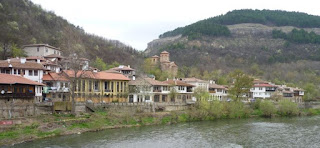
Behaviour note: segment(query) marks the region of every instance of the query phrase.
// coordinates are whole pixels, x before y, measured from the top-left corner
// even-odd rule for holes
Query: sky
[[[86,32],[107,38],[108,39],[118,40],[139,50],[145,50],[148,43],[155,39],[161,34],[168,31],[191,24],[200,20],[223,14],[236,9],[259,9],[282,10],[303,12],[314,15],[320,15],[319,2],[316,0],[262,0],[205,0],[30,0],[33,2],[40,5],[47,11],[51,11],[67,20],[74,25],[82,27]]]

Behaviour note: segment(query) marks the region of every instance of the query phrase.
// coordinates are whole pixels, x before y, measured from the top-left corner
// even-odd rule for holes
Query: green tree
[[[11,47],[12,53],[12,57],[24,57],[25,55],[24,51],[22,49],[18,48],[16,44],[12,44]]]
[[[279,111],[280,115],[287,116],[291,116],[298,115],[299,113],[298,105],[290,100],[288,99],[284,99],[280,101],[279,104]]]
[[[274,114],[275,114],[277,110],[276,110],[275,106],[272,101],[268,100],[264,100],[260,103],[260,107],[259,107],[265,117],[270,117]]]
[[[97,57],[96,58],[95,60],[92,64],[92,66],[96,68],[97,68],[102,71],[107,69],[107,65],[106,64],[101,58]]]
[[[209,92],[208,91],[208,90],[201,88],[196,88],[194,91],[194,95],[197,99],[197,101],[200,100],[208,101],[208,100],[210,96]]]
[[[246,95],[250,92],[250,88],[252,88],[253,84],[253,78],[252,78],[245,74],[240,70],[235,70],[234,72],[230,74],[230,77],[234,79],[234,84],[229,91],[229,92],[234,99],[235,101],[239,101]]]

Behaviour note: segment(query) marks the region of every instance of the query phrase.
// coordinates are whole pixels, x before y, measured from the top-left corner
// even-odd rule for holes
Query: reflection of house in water
[[[160,53],[160,57],[156,55],[151,57],[150,60],[151,58],[151,64],[156,65],[158,65],[159,64],[162,71],[164,71],[169,72],[167,73],[173,77],[176,77],[177,75],[178,70],[178,66],[174,63],[176,62],[171,62],[170,60],[170,56],[169,52],[165,51],[164,51]]]

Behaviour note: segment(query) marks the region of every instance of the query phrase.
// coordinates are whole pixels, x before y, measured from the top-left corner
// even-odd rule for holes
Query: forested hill
[[[225,25],[231,25],[245,23],[254,23],[266,25],[271,26],[291,26],[303,28],[316,28],[320,27],[320,17],[299,12],[291,12],[276,10],[253,10],[247,9],[245,10],[236,10],[226,13],[225,15],[221,15],[203,20],[197,22],[193,24],[175,29],[176,30],[166,32],[159,36],[161,38],[179,35],[180,34],[187,36],[188,35],[192,35],[194,36],[199,34],[213,36],[229,36],[230,34],[228,29]]]
[[[289,85],[301,87],[312,93],[312,96],[320,96],[320,17],[311,15],[304,13],[267,10],[235,10],[222,15],[199,21],[190,25],[167,32],[159,36],[159,38],[149,42],[145,53],[150,56],[156,55],[165,50],[170,53],[170,60],[175,61],[179,68],[178,77],[196,77],[204,79],[215,79],[219,84],[224,84],[224,78],[230,72],[236,69],[240,69],[251,75],[280,84],[286,83]]]
[[[0,42],[2,45],[0,49],[6,48],[10,48],[11,45],[15,44],[19,47],[28,44],[40,43],[49,44],[53,46],[61,48],[64,52],[65,56],[73,52],[80,54],[85,57],[93,60],[97,57],[102,58],[105,62],[110,63],[116,61],[122,64],[138,63],[142,59],[140,53],[131,47],[124,44],[119,41],[106,39],[98,36],[86,33],[81,27],[73,25],[61,17],[56,15],[52,12],[43,10],[41,6],[34,4],[29,0],[0,0]],[[9,49],[8,56],[12,56]],[[3,59],[3,50],[1,53]]]

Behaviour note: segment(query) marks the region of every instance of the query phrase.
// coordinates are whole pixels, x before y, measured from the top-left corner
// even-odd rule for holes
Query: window
[[[67,85],[69,85],[66,81],[65,86],[66,88],[70,87]]]
[[[82,80],[82,91],[85,92],[85,80]]]
[[[93,81],[89,80],[89,92],[92,92],[92,82]]]
[[[38,76],[38,70],[34,70],[34,76]]]
[[[168,87],[167,86],[163,86],[163,91],[168,91]]]
[[[19,69],[17,69],[17,74],[21,75],[19,74],[21,74],[21,70]]]
[[[16,74],[16,69],[12,70],[14,71],[14,74]]]
[[[167,95],[162,95],[162,102],[166,102]]]
[[[178,86],[178,90],[184,90],[184,86]]]
[[[39,47],[37,47],[37,52],[39,52]]]
[[[94,89],[95,91],[99,91],[99,81],[95,81],[94,84]]]
[[[145,98],[145,100],[150,100],[150,96],[148,95],[146,95]]]
[[[29,76],[33,76],[33,71],[31,70],[29,70]]]
[[[116,92],[119,92],[119,82],[117,82],[117,88]]]
[[[154,102],[159,102],[160,96],[159,95],[155,95],[154,98]]]
[[[113,92],[114,85],[112,81],[111,84],[111,92]]]
[[[109,83],[107,82],[105,82],[105,84],[104,88],[107,93],[108,91],[108,89],[109,85],[108,87]]]
[[[63,82],[60,82],[60,88],[63,88]]]
[[[120,89],[121,93],[123,90],[123,82],[120,82],[120,87],[121,91]]]
[[[48,49],[46,47],[46,52],[48,52]]]
[[[259,87],[259,90],[262,90],[262,87]]]
[[[56,51],[54,51],[54,54],[56,54]]]

